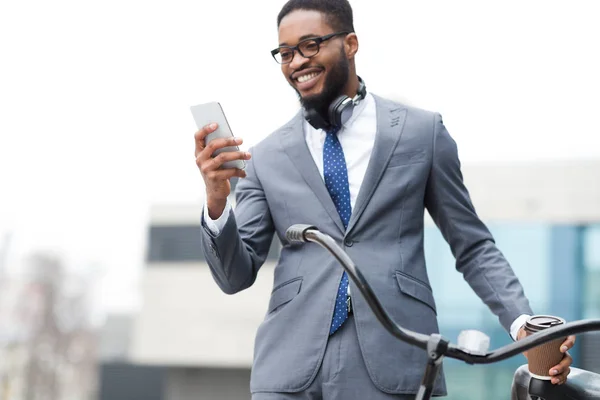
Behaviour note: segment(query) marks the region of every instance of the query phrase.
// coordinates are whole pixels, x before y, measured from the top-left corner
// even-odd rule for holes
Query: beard
[[[314,110],[327,120],[328,116],[328,110],[331,103],[338,97],[342,95],[349,78],[349,63],[345,53],[342,48],[341,50],[339,60],[335,65],[328,73],[323,89],[321,93],[303,98],[295,87],[294,89],[298,95],[302,107],[307,110],[310,109]]]

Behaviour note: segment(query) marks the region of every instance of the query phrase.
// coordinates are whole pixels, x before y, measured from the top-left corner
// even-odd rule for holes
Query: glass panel
[[[583,233],[583,290],[584,292],[582,298],[583,304],[582,317],[586,319],[591,318],[595,319],[600,318],[600,225],[595,225],[584,228]],[[580,358],[581,364],[577,366],[600,374],[600,332],[591,332],[579,336],[576,345],[579,345],[581,357]]]
[[[455,260],[447,244],[435,226],[428,226],[425,231],[425,250],[428,272],[438,308],[438,318],[442,335],[455,343],[459,333],[463,329],[477,329],[490,336],[492,349],[512,342],[509,335],[501,326],[497,318],[478,297],[455,268]],[[497,246],[509,262],[523,285],[533,308],[542,312],[549,306],[549,280],[544,272],[550,268],[552,225],[536,224],[514,223],[516,224],[490,224],[489,228],[495,238]],[[492,365],[478,366],[471,366],[449,359],[444,361],[444,369],[447,379],[449,394],[448,399],[509,399],[513,374],[517,367],[527,362],[523,356],[517,356],[503,362]]]
[[[583,242],[584,250],[584,288],[585,293],[584,298],[584,308],[583,312],[584,318],[600,318],[600,225],[590,227],[585,230]]]
[[[201,243],[201,229],[200,225],[176,225],[172,226],[154,226],[150,227],[147,259],[148,263],[159,262],[175,262],[204,261],[204,258]]]
[[[441,326],[463,329],[469,326],[485,324],[499,324],[496,318],[474,292],[455,268],[455,260],[447,244],[436,227],[430,226],[425,229],[425,252],[428,271],[438,306],[439,319]],[[549,253],[551,226],[536,224],[516,224],[512,225],[489,225],[497,246],[507,259],[525,288],[533,308],[538,311],[547,308],[548,297],[548,282],[544,271],[549,268]],[[541,282],[539,277],[543,277]]]
[[[149,263],[170,262],[200,262],[205,261],[201,244],[201,225],[173,225],[171,226],[153,226],[150,228],[147,260]],[[267,258],[270,261],[276,261],[280,255],[281,245],[279,239],[275,236],[271,244]]]

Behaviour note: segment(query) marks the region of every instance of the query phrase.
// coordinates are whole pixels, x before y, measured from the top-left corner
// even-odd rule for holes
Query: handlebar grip
[[[316,230],[317,228],[315,226],[304,224],[296,224],[289,227],[286,232],[286,237],[290,242],[295,243],[300,243],[307,242],[305,235],[306,231],[312,229]]]

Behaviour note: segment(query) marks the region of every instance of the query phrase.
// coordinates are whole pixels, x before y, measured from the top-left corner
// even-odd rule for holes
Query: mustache
[[[294,76],[296,76],[302,72],[306,70],[313,69],[317,69],[323,71],[325,68],[319,65],[306,65],[308,66],[304,66],[300,69],[296,70],[288,75],[288,77],[290,81],[294,81],[295,80]]]

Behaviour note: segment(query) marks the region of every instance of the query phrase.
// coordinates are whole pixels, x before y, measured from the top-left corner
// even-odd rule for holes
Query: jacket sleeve
[[[498,318],[503,327],[509,332],[512,323],[522,314],[532,314],[529,302],[520,283],[506,259],[496,246],[493,237],[483,222],[479,219],[463,181],[456,143],[451,137],[443,124],[441,116],[437,113],[434,118],[433,137],[433,157],[431,169],[426,188],[425,204],[431,216],[449,245],[456,260],[456,269],[463,274],[464,278],[476,293]]]
[[[213,277],[224,293],[233,294],[250,287],[255,281],[258,271],[265,261],[273,238],[274,228],[271,216],[261,183],[256,174],[254,163],[251,158],[247,163],[246,171],[247,177],[239,180],[236,189],[236,204],[234,209],[230,209],[229,215],[223,228],[218,235],[214,235],[202,220],[202,243],[203,251]]]

